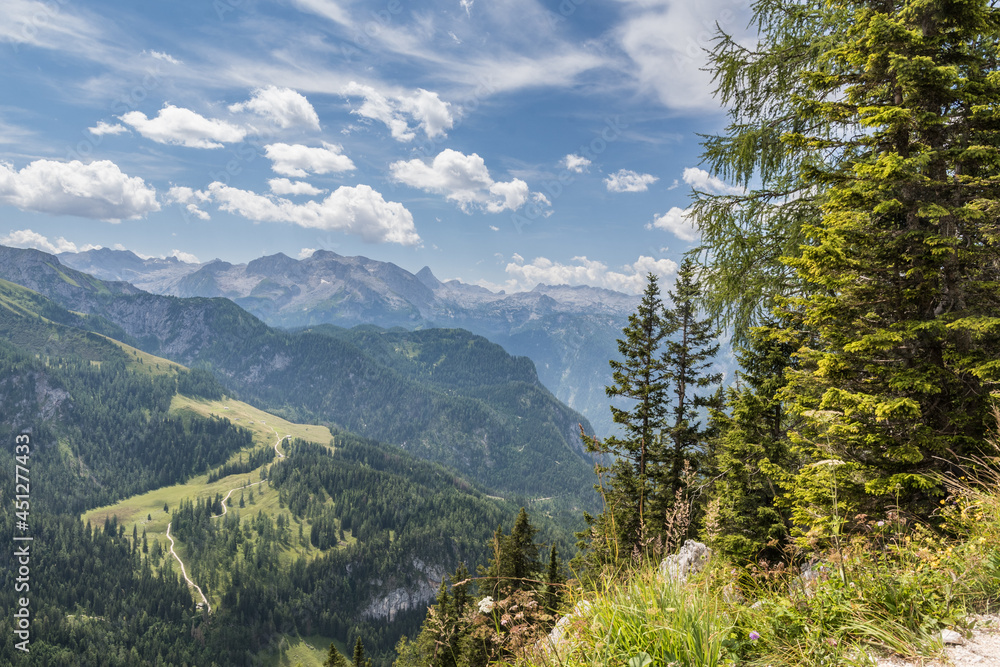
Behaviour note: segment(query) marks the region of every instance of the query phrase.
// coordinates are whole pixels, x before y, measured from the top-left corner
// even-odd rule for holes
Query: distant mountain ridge
[[[583,413],[602,435],[613,430],[604,387],[610,382],[609,360],[618,356],[616,341],[639,300],[637,296],[589,286],[539,285],[530,291],[507,294],[452,280],[441,282],[428,266],[414,274],[391,263],[361,257],[346,257],[323,249],[300,261],[279,253],[238,265],[218,260],[202,264],[186,264],[175,259],[143,259],[129,251],[101,249],[77,253],[62,253],[58,258],[66,265],[105,280],[125,281],[153,293],[183,297],[226,297],[272,326],[296,328],[327,324],[348,327],[364,324],[412,329],[436,327],[464,328],[503,346],[509,353],[534,359],[540,380],[561,400]]]
[[[590,429],[587,419],[558,402],[539,382],[531,360],[511,356],[497,345],[463,330],[435,330],[408,332],[330,330],[291,332],[271,328],[230,300],[218,298],[184,298],[150,294],[124,282],[106,282],[62,265],[55,256],[35,250],[0,247],[0,277],[36,291],[69,310],[87,313],[95,324],[143,350],[186,365],[210,369],[245,400],[288,417],[324,421],[365,436],[402,446],[419,457],[453,467],[492,489],[531,496],[566,496],[569,501],[588,506],[593,502],[591,461],[580,441],[579,426]]]

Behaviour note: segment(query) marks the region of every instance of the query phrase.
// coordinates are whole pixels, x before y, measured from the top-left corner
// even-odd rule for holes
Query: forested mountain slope
[[[284,458],[254,456],[273,451],[275,427],[316,438],[321,427],[297,428],[223,396],[223,388],[209,375],[147,354],[79,326],[114,326],[70,311],[23,287],[4,281],[0,283],[0,437],[11,444],[18,433],[30,432],[31,454],[25,462],[32,483],[27,522],[33,541],[31,601],[36,635],[26,659],[7,642],[0,651],[0,664],[29,665],[80,664],[256,664],[285,637],[320,635],[348,642],[361,635],[378,664],[385,664],[399,636],[416,628],[441,578],[461,561],[472,567],[485,561],[488,539],[496,525],[510,521],[517,509],[437,464],[422,461],[404,451],[342,432],[285,447]],[[179,566],[165,552],[163,529],[168,521],[190,574],[216,602],[211,614],[195,608],[191,591],[178,579]],[[221,512],[220,497],[210,489],[241,487],[252,476],[259,499],[240,509],[234,496],[225,521],[211,518]],[[12,550],[0,552],[0,603],[15,609]],[[13,535],[16,515],[10,503],[0,509],[0,526]],[[567,544],[570,532],[542,519],[548,538]],[[79,513],[102,505],[101,518],[91,525],[78,521]],[[2,448],[0,464],[14,470],[13,447]],[[13,477],[5,476],[2,491],[13,498]],[[142,505],[163,492],[171,501]],[[0,630],[11,634],[10,617],[0,620]],[[239,462],[264,461],[245,468]]]
[[[289,417],[326,422],[374,439],[398,444],[423,458],[444,463],[503,493],[566,497],[576,503],[593,504],[591,462],[582,450],[578,426],[591,430],[585,419],[559,403],[539,382],[530,362],[509,357],[501,348],[468,334],[423,332],[417,339],[421,347],[435,348],[434,336],[443,336],[442,348],[453,354],[463,349],[461,361],[448,361],[446,368],[472,367],[466,374],[478,385],[451,386],[403,362],[403,354],[386,355],[378,334],[329,335],[330,331],[287,332],[271,328],[227,299],[179,298],[148,294],[125,283],[107,283],[60,265],[56,257],[39,251],[0,247],[0,277],[44,293],[66,308],[101,318],[140,348],[186,365],[208,368],[242,398]],[[482,360],[489,359],[501,375],[492,378]],[[386,334],[390,340],[398,340],[398,334]]]
[[[585,415],[603,436],[613,429],[603,390],[608,381],[607,361],[617,354],[616,339],[638,301],[638,297],[600,288],[539,285],[529,292],[505,294],[455,280],[439,281],[428,266],[414,274],[394,264],[363,257],[346,257],[323,249],[300,261],[278,253],[239,265],[218,260],[200,265],[180,262],[176,259],[141,258],[128,251],[105,248],[76,253],[60,253],[59,258],[66,265],[107,280],[125,280],[153,293],[185,297],[227,297],[272,326],[296,328],[325,324],[347,327],[369,324],[410,329],[459,327],[487,337],[513,354],[532,358],[542,381],[560,399]]]

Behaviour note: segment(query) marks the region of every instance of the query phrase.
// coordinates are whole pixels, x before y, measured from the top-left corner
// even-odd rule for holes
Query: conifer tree
[[[497,599],[505,598],[516,590],[533,590],[541,570],[541,565],[538,560],[538,545],[533,541],[537,531],[531,524],[527,513],[522,506],[509,535],[504,535],[502,527],[498,527],[495,533],[493,542],[494,554],[488,565],[480,570],[480,575],[488,580],[488,594]]]
[[[324,667],[351,667],[347,660],[338,650],[332,641],[329,646],[327,658],[324,663]]]
[[[787,432],[796,425],[779,393],[786,383],[784,372],[789,366],[797,346],[775,340],[769,327],[761,327],[751,331],[748,343],[737,351],[737,359],[740,365],[736,386],[728,390],[726,404],[729,414],[717,410],[712,414],[719,424],[709,475],[715,482],[706,517],[707,532],[713,547],[741,562],[780,561],[791,524],[790,518],[779,506],[780,491],[796,466]]]
[[[608,397],[627,399],[626,407],[611,406],[613,421],[622,426],[623,435],[610,437],[601,442],[595,438],[588,442],[591,451],[616,458],[612,464],[598,464],[598,472],[602,479],[601,490],[605,498],[606,511],[599,517],[587,517],[594,533],[591,539],[591,548],[603,554],[603,560],[613,560],[622,554],[630,554],[634,548],[645,541],[647,504],[651,491],[650,467],[660,431],[664,428],[667,410],[667,383],[661,348],[667,333],[663,316],[663,306],[657,277],[651,273],[647,275],[647,284],[637,312],[631,315],[617,346],[623,360],[610,360],[613,383],[605,388]]]
[[[557,549],[554,544],[551,548],[549,562],[546,570],[545,583],[544,607],[547,613],[554,616],[559,609],[562,601],[563,593],[563,585],[565,582],[565,577],[562,572],[562,566],[557,554]]]
[[[710,405],[715,392],[707,394],[703,390],[720,382],[723,374],[708,372],[720,347],[716,339],[718,334],[709,318],[699,317],[700,285],[693,260],[689,256],[682,261],[674,287],[667,293],[673,306],[664,313],[665,330],[668,334],[661,362],[670,387],[669,410],[669,449],[661,448],[657,450],[657,478],[654,507],[655,515],[661,517],[672,506],[675,496],[681,485],[681,476],[685,461],[700,458],[704,452],[705,434],[700,422],[696,421],[698,408]]]
[[[712,306],[732,320],[743,337],[760,314],[778,305],[785,339],[799,338],[798,367],[788,372],[789,382],[782,395],[802,421],[791,433],[794,445],[805,458],[840,465],[837,476],[859,493],[853,501],[874,509],[897,500],[923,515],[934,505],[935,484],[927,474],[975,450],[992,424],[993,390],[1000,376],[1000,223],[1000,76],[996,46],[1000,33],[1000,12],[987,0],[794,1],[760,0],[754,5],[760,44],[746,47],[721,34],[712,55],[720,100],[729,107],[732,121],[724,135],[707,140],[705,158],[716,174],[741,186],[760,185],[747,193],[726,196],[700,195],[694,211],[702,236]],[[795,524],[810,525],[808,478],[816,468],[803,465],[786,489]]]
[[[363,644],[360,635],[356,640],[354,648],[352,665],[355,667],[372,667],[372,662],[366,656]]]

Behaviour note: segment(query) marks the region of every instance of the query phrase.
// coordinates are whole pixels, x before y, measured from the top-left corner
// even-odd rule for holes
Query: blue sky
[[[457,278],[497,289],[531,289],[537,282],[587,284],[637,293],[648,270],[668,278],[697,236],[685,214],[692,187],[721,193],[729,187],[699,168],[699,133],[720,131],[726,119],[712,97],[702,49],[709,46],[714,23],[739,34],[748,22],[747,2],[726,0],[378,0],[186,0],[130,2],[6,0],[0,40],[0,243],[49,250],[82,250],[95,246],[128,248],[142,255],[242,262],[279,251],[296,258],[318,249],[391,261],[414,272],[428,264],[441,279]]]

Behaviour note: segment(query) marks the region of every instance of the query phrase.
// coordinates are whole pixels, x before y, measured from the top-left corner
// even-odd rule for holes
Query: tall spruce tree
[[[700,317],[699,305],[702,294],[693,259],[687,256],[680,266],[674,287],[668,293],[672,306],[664,312],[665,330],[668,334],[661,362],[670,389],[669,408],[669,448],[665,447],[657,452],[659,456],[655,497],[655,511],[659,517],[672,506],[675,495],[681,486],[681,476],[686,460],[695,466],[705,451],[704,430],[697,418],[698,409],[713,404],[714,386],[721,382],[723,374],[709,372],[719,348],[718,333],[709,317]],[[712,386],[711,393],[703,391]]]
[[[498,527],[494,535],[494,554],[487,566],[480,569],[480,575],[485,578],[486,592],[495,599],[499,600],[508,596],[515,590],[535,590],[542,568],[538,559],[540,547],[533,541],[537,531],[531,524],[527,511],[522,507],[512,527],[509,535],[504,535],[502,527]]]
[[[657,276],[650,273],[647,277],[647,285],[636,313],[631,315],[617,346],[623,359],[610,361],[613,383],[605,388],[609,398],[624,398],[628,402],[622,407],[611,405],[613,421],[622,426],[623,436],[611,436],[603,441],[591,440],[590,451],[614,457],[614,462],[597,465],[607,509],[598,517],[586,517],[592,526],[591,547],[604,560],[614,560],[623,555],[628,555],[646,540],[647,501],[652,491],[650,468],[654,458],[654,450],[660,443],[659,433],[666,425],[668,383],[662,356],[662,346],[667,333],[663,316],[663,308]]]
[[[361,637],[359,636],[356,640],[354,648],[352,665],[355,667],[372,667],[372,662],[366,655]]]
[[[809,335],[782,395],[803,420],[791,437],[803,456],[840,465],[838,479],[864,493],[853,501],[873,509],[897,499],[922,515],[931,509],[936,486],[928,474],[975,450],[993,424],[994,390],[1000,378],[1000,216],[1000,79],[997,44],[1000,34],[1000,12],[987,0],[914,0],[810,2],[763,0],[754,4],[761,44],[745,48],[723,34],[713,53],[721,100],[730,106],[732,122],[725,135],[706,142],[706,158],[717,174],[743,185],[762,183],[740,201],[702,196],[694,212],[704,239],[714,306],[740,322],[744,336],[753,319],[735,287],[743,281],[756,303],[777,304],[786,330]],[[786,491],[796,524],[810,525],[808,482],[816,468],[804,465]]]

